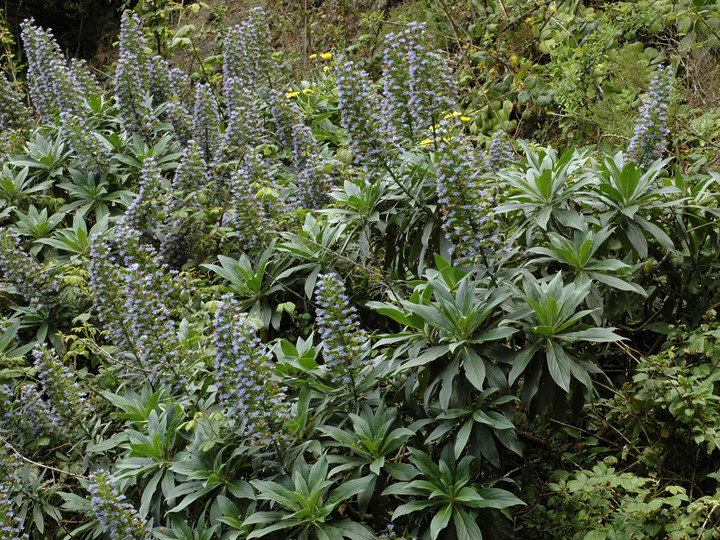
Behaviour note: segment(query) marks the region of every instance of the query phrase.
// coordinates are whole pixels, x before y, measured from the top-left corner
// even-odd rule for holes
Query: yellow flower
[[[317,54],[315,53],[314,53],[309,56],[310,59],[315,59],[317,58]]]
[[[332,54],[330,53],[322,53],[321,56],[322,59],[325,60],[329,60],[332,58]]]
[[[465,116],[461,116],[460,119],[463,122],[468,122],[472,119],[469,117]]]
[[[330,68],[327,66],[325,66],[323,70],[323,71],[327,73],[328,71],[329,73]]]
[[[433,139],[429,139],[429,138],[421,141],[419,144],[424,147],[431,145],[433,143]]]
[[[293,98],[299,95],[301,93],[298,91],[292,91],[294,92],[290,92],[286,93],[286,98]]]
[[[455,117],[460,116],[461,113],[456,111],[454,112],[453,112],[444,116],[444,119],[449,119]]]
[[[309,89],[304,89],[302,92],[307,95],[312,94],[316,93],[315,92],[313,89],[307,88]]]

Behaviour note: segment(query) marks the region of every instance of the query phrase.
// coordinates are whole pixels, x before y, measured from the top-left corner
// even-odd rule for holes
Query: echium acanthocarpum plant
[[[21,34],[28,63],[28,71],[27,76],[31,99],[40,116],[46,121],[50,120],[55,113],[63,112],[81,116],[89,111],[84,94],[88,84],[83,74],[83,79],[79,81],[75,76],[80,68],[77,64],[73,66],[68,64],[62,54],[58,45],[51,32],[42,29],[34,25],[34,21],[26,19],[21,25]]]
[[[220,148],[216,157],[216,162],[240,160],[244,154],[262,143],[264,134],[263,125],[258,111],[259,109],[256,96],[242,88],[240,84],[231,83],[229,91],[226,87],[226,94],[230,94],[227,100],[227,125]],[[231,78],[232,82],[238,78]]]
[[[137,194],[118,223],[118,227],[128,227],[136,230],[143,234],[148,234],[160,220],[166,209],[163,205],[153,201],[164,194],[162,174],[157,164],[153,158],[149,157],[144,159],[139,184],[139,189]]]
[[[347,61],[340,65],[336,82],[338,95],[338,107],[341,113],[341,124],[348,136],[348,146],[355,156],[357,161],[365,165],[373,164],[379,159],[387,159],[385,155],[389,150],[386,142],[389,137],[382,132],[384,124],[381,112],[381,101],[373,83],[366,72],[357,68],[353,62]]]
[[[46,437],[55,437],[67,435],[69,431],[68,427],[63,421],[56,408],[48,401],[44,399],[42,393],[33,382],[21,382],[16,389],[7,384],[0,384],[0,422],[4,430],[17,431],[28,433],[37,438]]]
[[[13,285],[29,304],[33,306],[45,306],[51,308],[57,304],[60,287],[58,282],[43,265],[38,262],[30,255],[21,248],[19,236],[14,232],[5,228],[0,228],[0,280]]]
[[[514,156],[512,146],[508,137],[504,131],[501,130],[496,132],[492,135],[488,150],[485,156],[485,165],[488,171],[495,173],[507,167],[512,164]]]
[[[247,154],[238,168],[233,174],[228,184],[229,191],[228,208],[223,218],[222,225],[232,228],[237,236],[237,241],[244,251],[248,251],[258,248],[263,248],[270,238],[274,229],[275,216],[278,212],[276,205],[276,200],[258,196],[265,188],[272,188],[272,180],[266,163],[256,155]]]
[[[309,209],[320,209],[329,199],[330,191],[333,185],[333,179],[326,171],[328,164],[319,151],[318,142],[310,128],[300,121],[292,128],[293,138],[293,144],[296,172],[297,195],[291,200],[292,204],[300,208]]]
[[[667,150],[667,143],[670,132],[668,124],[669,107],[672,101],[673,89],[673,73],[670,66],[664,67],[661,64],[658,68],[658,73],[653,79],[647,94],[643,100],[640,110],[640,116],[635,126],[634,133],[627,150],[626,161],[634,161],[638,166],[646,167],[656,160],[662,158]]]
[[[18,506],[11,496],[13,489],[19,482],[19,477],[22,465],[19,456],[5,441],[0,440],[0,529],[1,537],[5,540],[29,540],[29,535],[25,532],[24,519],[17,513],[19,510]]]
[[[62,133],[65,137],[69,146],[74,152],[77,164],[79,168],[87,172],[94,172],[106,169],[109,165],[112,155],[109,149],[98,137],[87,122],[84,117],[70,113],[60,112],[60,121],[62,128]]]
[[[176,316],[183,298],[183,287],[187,287],[178,274],[160,261],[158,253],[150,246],[141,242],[139,231],[128,227],[116,227],[116,237],[112,244],[108,241],[93,242],[91,249],[90,278],[91,294],[99,317],[117,350],[118,366],[126,374],[144,377],[153,382],[158,377],[162,383],[169,382],[180,385],[186,382],[183,363],[188,356],[178,336]]]
[[[286,147],[291,147],[294,142],[294,136],[293,129],[295,125],[302,121],[302,117],[301,112],[293,102],[287,98],[285,92],[272,88],[269,92],[269,102],[275,126],[275,132],[280,143]]]
[[[230,28],[225,39],[225,45],[223,75],[223,80],[228,106],[232,109],[236,105],[230,101],[237,90],[236,85],[254,95],[263,85],[268,85],[275,76],[277,66],[272,56],[272,50],[270,40],[270,34],[266,19],[266,14],[262,8],[253,8],[250,12],[247,20]]]
[[[195,102],[193,112],[192,137],[202,150],[204,155],[205,162],[210,162],[218,146],[220,137],[220,129],[219,131],[220,119],[217,104],[210,85],[202,83],[196,86]]]
[[[101,469],[96,471],[89,476],[88,492],[90,493],[90,502],[95,516],[103,530],[110,540],[148,540],[152,538],[149,525],[140,516],[138,512],[114,486],[112,479],[108,473]]]
[[[350,305],[343,281],[335,273],[319,274],[315,292],[317,306],[316,321],[322,344],[322,351],[325,367],[332,376],[332,382],[351,385],[354,393],[358,376],[363,369],[369,365],[365,352],[368,339],[365,331],[360,328],[356,307]]]
[[[476,154],[470,145],[460,133],[449,130],[450,121],[441,119],[438,130],[436,161],[435,166],[438,200],[445,237],[451,244],[450,252],[456,252],[461,256],[471,256],[479,254],[483,246],[497,242],[497,226],[493,210],[494,206],[485,187],[477,175],[482,169],[482,164],[475,159]]]
[[[0,71],[0,132],[16,129],[24,125],[29,118],[29,111],[22,101],[22,97],[16,85],[10,82],[7,78],[4,72]]]
[[[275,373],[275,366],[270,352],[257,336],[257,330],[242,311],[240,304],[229,294],[225,294],[217,304],[214,316],[212,341],[216,357],[214,372],[218,403],[229,410],[231,418],[237,419],[238,427],[245,436],[253,440],[266,439],[279,440],[282,436],[284,423],[287,419],[289,411],[285,399],[285,391]]]
[[[185,154],[177,168],[171,186],[171,194],[167,203],[167,215],[164,220],[167,231],[160,244],[159,255],[164,262],[176,268],[182,266],[191,252],[191,243],[195,233],[191,216],[187,216],[188,211],[200,210],[201,206],[194,195],[204,187],[208,173],[208,168],[203,158],[200,148],[194,140],[190,140],[185,150]]]
[[[432,132],[436,123],[446,114],[457,109],[458,97],[457,87],[450,71],[442,56],[438,52],[428,49],[424,42],[425,25],[421,23],[411,23],[405,31],[396,34],[392,33],[386,36],[382,70],[384,87],[383,106],[383,117],[387,130],[393,137],[395,144],[404,147],[403,140],[415,141],[423,139]]]
[[[149,126],[157,121],[153,115],[151,102],[152,76],[152,59],[148,51],[148,45],[142,31],[140,19],[133,13],[126,11],[122,14],[119,44],[119,55],[115,79],[115,96],[120,117],[126,130],[134,133],[145,134]]]
[[[42,386],[43,393],[62,421],[67,426],[75,426],[82,425],[90,415],[92,408],[87,396],[86,392],[82,391],[71,370],[67,367],[56,353],[44,346],[36,345],[32,352],[34,363],[37,370],[37,376]]]

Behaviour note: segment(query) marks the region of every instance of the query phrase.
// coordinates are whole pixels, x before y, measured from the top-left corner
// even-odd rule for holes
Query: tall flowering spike
[[[62,132],[66,139],[69,147],[73,150],[80,168],[88,172],[100,171],[106,169],[109,165],[112,155],[108,148],[98,139],[95,133],[83,117],[70,113],[60,112],[60,121],[62,128]]]
[[[154,159],[149,157],[144,160],[139,187],[138,193],[133,201],[127,208],[125,213],[119,222],[119,227],[128,227],[143,232],[149,229],[159,221],[160,215],[165,209],[153,204],[153,199],[161,192],[163,180],[161,172]]]
[[[470,256],[479,253],[480,249],[489,242],[494,242],[497,238],[494,232],[487,232],[494,227],[495,221],[493,211],[494,207],[482,185],[477,178],[478,172],[482,167],[477,163],[473,150],[460,134],[450,135],[446,130],[447,121],[441,121],[442,126],[438,131],[438,148],[435,167],[436,171],[437,190],[443,229],[446,238],[451,244],[451,251],[457,250],[462,255]]]
[[[311,129],[301,121],[292,126],[293,140],[293,151],[296,169],[302,169],[310,156],[315,155],[318,150],[318,142]]]
[[[87,105],[84,100],[84,84],[76,79],[74,71],[66,62],[51,32],[35,27],[32,20],[25,20],[21,25],[21,34],[28,61],[28,72],[27,76],[30,93],[33,103],[43,119],[48,121],[56,112],[67,112],[80,115],[87,111]]]
[[[68,426],[52,403],[44,400],[42,394],[34,384],[24,382],[20,387],[20,394],[16,403],[15,414],[16,425],[29,431],[37,438],[68,435],[69,431]],[[7,389],[3,388],[0,393],[4,395]]]
[[[274,76],[277,67],[272,57],[272,50],[269,37],[270,33],[266,20],[266,14],[262,8],[255,8],[250,11],[248,19],[242,23],[231,27],[226,37],[224,59],[224,85],[227,91],[231,85],[229,81],[233,78],[239,78],[248,92],[255,93]]]
[[[258,193],[262,188],[270,186],[270,176],[266,164],[255,155],[247,155],[242,164],[233,175],[229,183],[229,199],[228,210],[223,219],[223,226],[232,227],[237,235],[239,243],[246,252],[255,248],[262,247],[269,239],[272,233],[274,209],[270,203],[259,198]]]
[[[190,140],[185,150],[184,156],[177,168],[172,183],[172,191],[174,195],[173,202],[173,210],[179,209],[178,206],[183,204],[183,201],[188,194],[203,187],[206,182],[208,174],[208,169],[200,147],[194,140]]]
[[[114,344],[126,360],[125,364],[129,370],[153,380],[159,376],[161,381],[183,384],[187,378],[183,375],[182,363],[185,357],[183,347],[177,335],[177,324],[173,315],[179,305],[182,287],[187,285],[177,281],[177,273],[159,262],[158,254],[140,242],[140,235],[136,230],[119,226],[115,242],[119,249],[119,256],[115,255],[107,242],[93,244],[91,249],[90,282],[93,300],[100,319]]]
[[[296,196],[293,201],[298,207],[306,209],[320,209],[330,201],[330,192],[334,184],[333,179],[325,170],[327,163],[319,154],[312,154],[306,159],[304,164],[301,169],[297,172],[296,181],[298,190]]]
[[[73,77],[77,84],[77,87],[83,96],[98,95],[102,92],[97,80],[84,59],[78,59],[74,58],[70,60],[69,69]]]
[[[441,54],[430,50],[423,44],[425,24],[413,23],[406,30],[398,34],[391,33],[386,36],[386,48],[384,52],[383,70],[384,92],[384,116],[388,131],[393,135],[397,144],[401,144],[402,138],[413,141],[429,129],[446,113],[457,109],[458,93],[454,80]]]
[[[269,101],[277,135],[281,144],[286,147],[292,146],[294,139],[294,126],[302,122],[301,113],[294,104],[294,103],[287,98],[284,93],[276,89],[271,89],[269,93]]]
[[[24,519],[17,513],[20,509],[17,504],[11,499],[8,486],[4,482],[0,482],[0,537],[6,540],[29,540],[29,535],[25,531]]]
[[[0,279],[13,285],[31,305],[44,305],[50,308],[56,304],[59,287],[58,283],[42,265],[36,261],[20,247],[20,240],[17,234],[5,228],[0,228]]]
[[[489,147],[485,161],[487,169],[491,172],[495,173],[511,164],[513,160],[513,151],[512,146],[505,132],[501,130],[493,134]]]
[[[180,144],[185,145],[192,139],[193,135],[192,131],[193,117],[182,102],[179,97],[173,97],[168,103],[166,111],[167,117],[173,128]]]
[[[321,336],[325,366],[333,375],[332,381],[336,383],[349,384],[354,384],[357,376],[369,363],[363,354],[364,347],[368,340],[366,333],[360,328],[356,308],[350,305],[344,284],[336,273],[319,274],[315,293],[318,306],[316,322]]]
[[[216,157],[217,161],[240,159],[244,153],[260,144],[264,135],[261,118],[258,113],[258,108],[255,96],[241,88],[228,102],[228,120],[220,151]],[[236,82],[239,78],[230,78]]]
[[[182,71],[177,68],[172,68],[168,62],[158,54],[151,58],[150,67],[150,92],[157,103],[163,103],[184,95],[188,90],[188,78]]]
[[[115,93],[119,113],[126,130],[136,133],[145,134],[147,127],[156,121],[152,113],[150,92],[152,88],[152,79],[151,74],[152,60],[147,43],[142,32],[140,19],[133,13],[126,11],[122,15],[119,45],[119,56],[115,80]]]
[[[341,124],[348,136],[348,144],[350,149],[361,163],[372,163],[384,150],[385,145],[381,130],[382,122],[380,99],[367,73],[356,68],[353,62],[345,62],[340,67],[336,83],[338,94],[338,107],[341,113]]]
[[[82,391],[72,372],[53,351],[39,345],[34,348],[32,353],[44,394],[48,399],[49,403],[53,406],[61,420],[67,426],[72,426],[85,421],[91,415],[91,405],[88,400],[86,393]]]
[[[668,123],[668,110],[672,100],[673,88],[673,73],[671,67],[658,66],[658,73],[652,81],[647,95],[643,100],[640,110],[640,116],[635,127],[633,136],[629,144],[626,157],[626,161],[632,161],[641,166],[646,167],[654,161],[663,157],[667,150],[667,139],[670,134]]]
[[[152,536],[149,525],[142,519],[137,511],[129,502],[125,502],[125,496],[120,493],[114,485],[109,474],[101,469],[90,475],[88,488],[91,505],[96,517],[104,531],[111,540],[150,540]]]
[[[285,389],[280,386],[276,376],[271,354],[257,336],[257,331],[247,319],[238,303],[229,294],[223,296],[217,307],[214,318],[212,342],[215,349],[216,361],[214,368],[218,402],[224,407],[229,408],[232,416],[243,422],[244,433],[252,439],[275,438],[280,435],[282,425],[289,415],[285,401]]]
[[[16,85],[10,82],[7,78],[4,72],[0,72],[0,132],[4,132],[10,130],[20,127],[26,122],[29,117],[29,112],[23,103],[21,95]]]
[[[210,161],[216,150],[219,142],[220,133],[219,128],[220,120],[216,101],[213,95],[211,87],[206,84],[198,84],[196,90],[192,129],[192,137],[199,145],[203,152],[206,161]]]

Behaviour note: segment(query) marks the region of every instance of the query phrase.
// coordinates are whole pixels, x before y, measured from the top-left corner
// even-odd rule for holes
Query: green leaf
[[[430,525],[430,535],[432,540],[437,539],[441,531],[446,528],[452,516],[453,510],[452,504],[448,504],[442,508],[433,518]]]

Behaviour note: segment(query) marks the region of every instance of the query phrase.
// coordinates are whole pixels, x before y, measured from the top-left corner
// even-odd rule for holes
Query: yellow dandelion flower
[[[308,88],[309,89],[304,89],[302,92],[307,95],[313,94],[316,92],[312,89]]]
[[[298,91],[294,91],[286,93],[286,98],[293,98],[299,95],[301,93]]]
[[[449,119],[455,117],[460,116],[461,113],[456,111],[445,115],[444,118],[445,119]]]
[[[419,144],[424,147],[431,145],[433,143],[433,139],[429,139],[429,138],[421,141]]]
[[[323,70],[323,71],[327,73],[327,71],[328,73],[330,69],[329,66],[325,66]]]
[[[472,119],[469,117],[465,116],[461,116],[460,119],[463,122],[468,122]]]
[[[332,58],[332,54],[330,53],[322,53],[321,56],[322,59],[325,60],[329,60]]]
[[[317,54],[315,53],[314,53],[309,56],[310,59],[315,59],[317,58]]]

